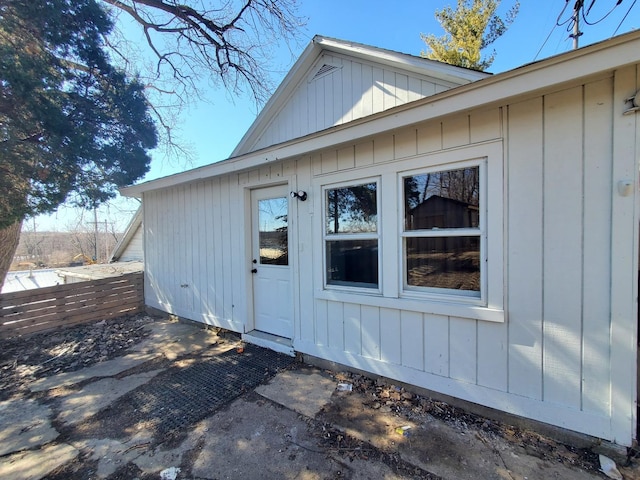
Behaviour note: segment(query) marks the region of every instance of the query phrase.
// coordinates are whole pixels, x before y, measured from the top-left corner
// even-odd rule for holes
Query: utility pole
[[[573,18],[573,32],[569,35],[573,40],[573,49],[578,49],[579,45],[579,37],[583,34],[580,30],[579,26],[580,10],[583,8],[584,0],[576,0],[574,5]]]
[[[94,227],[94,260],[97,264],[98,262],[98,224],[97,209],[94,205],[94,223],[93,221]]]

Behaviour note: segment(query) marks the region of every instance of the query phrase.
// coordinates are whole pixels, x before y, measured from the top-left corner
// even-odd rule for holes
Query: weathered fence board
[[[144,307],[143,284],[143,274],[139,272],[115,277],[10,293],[0,294],[0,337],[7,337],[45,331],[141,311]]]

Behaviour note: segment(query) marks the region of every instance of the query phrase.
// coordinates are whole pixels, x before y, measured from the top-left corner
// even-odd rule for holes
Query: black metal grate
[[[144,421],[147,428],[153,428],[155,435],[166,435],[175,431],[188,428],[211,414],[243,393],[254,388],[276,374],[278,370],[287,367],[295,361],[292,357],[252,345],[246,345],[244,353],[239,354],[233,349],[220,355],[200,360],[196,364],[183,368],[174,367],[159,375],[146,384],[121,397],[110,409],[113,414],[118,415],[119,424],[133,424]]]

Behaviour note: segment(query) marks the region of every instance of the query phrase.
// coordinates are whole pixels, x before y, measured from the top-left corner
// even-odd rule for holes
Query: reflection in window
[[[405,217],[405,230],[414,230],[440,228],[479,228],[479,167],[475,166],[462,169],[434,172],[406,177],[404,179]]]
[[[481,288],[481,242],[480,167],[476,165],[457,169],[425,172],[409,176],[403,178],[404,219],[403,246],[405,269],[405,287],[416,290],[434,288],[468,292],[472,295],[479,296]]]
[[[327,198],[326,233],[344,233],[375,232],[377,228],[377,216],[376,183],[367,184],[327,190]]]
[[[355,286],[370,288],[376,288],[378,275],[378,255],[377,240],[346,240],[342,241],[327,241],[327,284]]]
[[[476,237],[437,237],[421,238],[406,238],[406,264],[407,286],[440,288],[475,291],[480,292],[480,239]]]
[[[378,288],[378,248],[377,181],[325,190],[325,228],[326,284],[330,285],[367,288]]]
[[[288,265],[288,217],[287,219],[288,200],[286,197],[258,200],[259,219],[259,242],[260,264],[277,265]]]

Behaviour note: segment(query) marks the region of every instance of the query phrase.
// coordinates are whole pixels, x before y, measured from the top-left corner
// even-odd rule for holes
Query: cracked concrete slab
[[[295,371],[284,371],[275,376],[268,384],[262,385],[255,389],[257,393],[273,401],[308,417],[313,418],[325,405],[331,401],[331,397],[336,387],[336,381],[314,370],[302,369]]]
[[[37,480],[42,478],[55,469],[74,459],[79,453],[77,449],[70,445],[62,443],[46,446],[41,449],[16,453],[6,457],[0,458],[0,477],[4,480]]]
[[[185,322],[158,322],[149,326],[151,332],[149,336],[130,350],[133,352],[163,354],[168,360],[173,360],[190,353],[195,353],[208,348],[214,345],[218,342],[218,336],[214,331],[203,329],[200,325],[195,325]]]
[[[92,378],[110,377],[135,367],[153,359],[160,355],[159,353],[145,353],[135,352],[100,363],[94,365],[90,367],[71,372],[67,372],[52,376],[40,379],[32,383],[29,387],[32,392],[40,392],[65,386],[70,386]]]
[[[89,384],[79,391],[63,397],[58,406],[60,413],[57,418],[62,422],[69,425],[74,425],[87,419],[112,403],[120,397],[140,386],[146,383],[164,370],[160,369],[138,374],[131,375],[122,379],[106,378]]]
[[[0,402],[0,456],[13,452],[31,449],[50,442],[57,438],[59,434],[51,425],[50,418],[52,413],[49,407],[31,399],[25,400],[16,400]]]
[[[218,413],[202,422],[190,435],[201,439],[191,473],[194,478],[268,478],[317,480],[329,478],[347,478],[358,480],[377,478],[407,478],[396,475],[385,463],[357,459],[347,462],[327,449],[318,447],[316,438],[309,434],[309,427],[304,418],[297,413],[266,400],[249,401],[241,397],[233,402],[227,410]]]
[[[331,404],[327,406],[321,418],[351,436],[368,442],[383,451],[397,451],[403,460],[424,470],[446,479],[475,480],[479,478],[491,480],[538,478],[561,478],[565,480],[599,479],[599,475],[571,468],[558,463],[550,463],[529,454],[521,447],[497,436],[488,437],[486,433],[474,431],[463,425],[452,425],[431,417],[416,423],[392,413],[386,413],[367,407],[367,400],[361,393],[334,393]],[[401,433],[406,426],[406,435]]]

